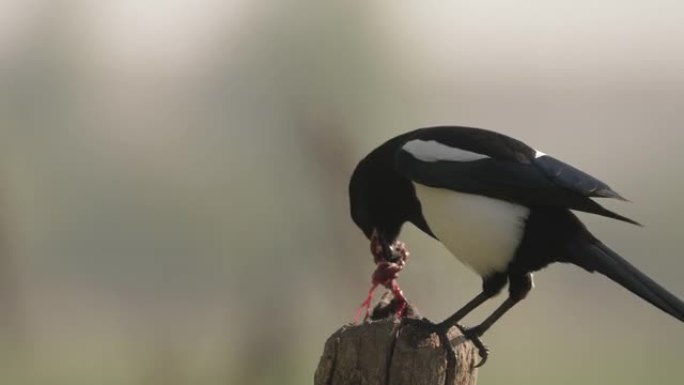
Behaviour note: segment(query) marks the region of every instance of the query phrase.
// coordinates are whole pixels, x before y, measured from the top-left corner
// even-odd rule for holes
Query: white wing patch
[[[527,207],[504,201],[477,195],[458,192],[450,190],[425,186],[414,182],[417,196],[421,204],[422,213],[430,228],[443,245],[458,259],[482,276],[487,276],[494,272],[505,272],[522,239],[526,222],[530,211]]]
[[[535,150],[535,158],[540,158],[538,157],[546,156],[547,154],[542,152],[538,150]]]
[[[427,141],[419,140],[413,140],[406,143],[402,148],[405,151],[411,154],[417,159],[427,162],[446,161],[469,162],[489,158],[488,156],[481,154],[465,150],[455,147],[451,147],[434,140]]]

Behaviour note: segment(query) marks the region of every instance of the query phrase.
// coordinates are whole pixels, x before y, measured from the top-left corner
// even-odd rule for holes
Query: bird
[[[594,214],[637,225],[638,222],[607,209],[593,199],[600,198],[627,200],[599,179],[509,136],[485,129],[461,126],[438,126],[417,129],[392,138],[373,150],[359,162],[352,174],[349,185],[350,212],[353,221],[371,242],[371,250],[377,262],[397,260],[395,245],[405,246],[398,238],[404,223],[410,223],[432,238],[442,243],[448,251],[482,278],[482,289],[473,299],[439,324],[431,324],[432,330],[444,332],[455,325],[461,328],[465,337],[475,343],[481,357],[480,366],[488,359],[489,351],[479,338],[505,313],[526,297],[533,287],[533,274],[554,262],[574,264],[589,272],[600,273],[680,321],[684,323],[684,302],[643,273],[593,235],[573,212],[578,211]],[[508,297],[476,327],[464,328],[459,323],[467,314],[502,291],[508,284]]]

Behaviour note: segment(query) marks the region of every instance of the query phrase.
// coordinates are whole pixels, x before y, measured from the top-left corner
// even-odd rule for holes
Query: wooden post
[[[403,324],[389,319],[358,325],[346,325],[331,335],[327,341],[314,378],[314,385],[475,385],[477,374],[475,366],[479,360],[476,348],[463,337],[459,329],[455,327],[448,332],[448,340],[438,337],[435,333],[428,335],[411,324]]]

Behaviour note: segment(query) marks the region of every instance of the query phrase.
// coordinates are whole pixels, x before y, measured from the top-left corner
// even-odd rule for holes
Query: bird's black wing
[[[542,155],[534,159],[532,163],[557,185],[588,197],[613,198],[623,200],[627,200],[613,190],[606,184],[598,179],[552,157],[547,155]]]
[[[607,185],[599,180],[550,156],[538,152],[521,142],[501,134],[479,129],[460,127],[434,127],[416,131],[396,153],[395,164],[398,173],[411,180],[423,185],[490,197],[530,206],[558,206],[596,214],[636,224],[637,222],[608,210],[589,198],[598,197],[623,198]],[[432,148],[444,146],[473,155],[470,159],[454,160],[440,153],[432,157],[425,153],[419,154],[414,150],[416,141],[432,144]]]

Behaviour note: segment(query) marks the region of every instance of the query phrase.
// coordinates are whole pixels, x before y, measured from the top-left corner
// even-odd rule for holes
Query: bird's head
[[[386,175],[380,176],[375,179],[365,179],[371,177],[366,174],[366,165],[360,164],[353,176],[349,188],[352,219],[370,241],[370,249],[376,262],[381,261],[392,261],[396,258],[391,247],[398,237],[401,228],[406,219],[401,213],[401,208],[390,202],[402,193],[393,193],[391,188],[387,188],[388,179]]]
[[[398,174],[395,170],[395,155],[400,146],[406,141],[400,136],[389,141],[377,148],[360,161],[353,173],[349,186],[350,208],[352,219],[363,232],[367,238],[373,242],[379,242],[387,251],[390,244],[396,241],[402,226],[407,221],[415,222],[415,218],[420,215],[420,206],[415,195],[415,189],[409,180]]]

